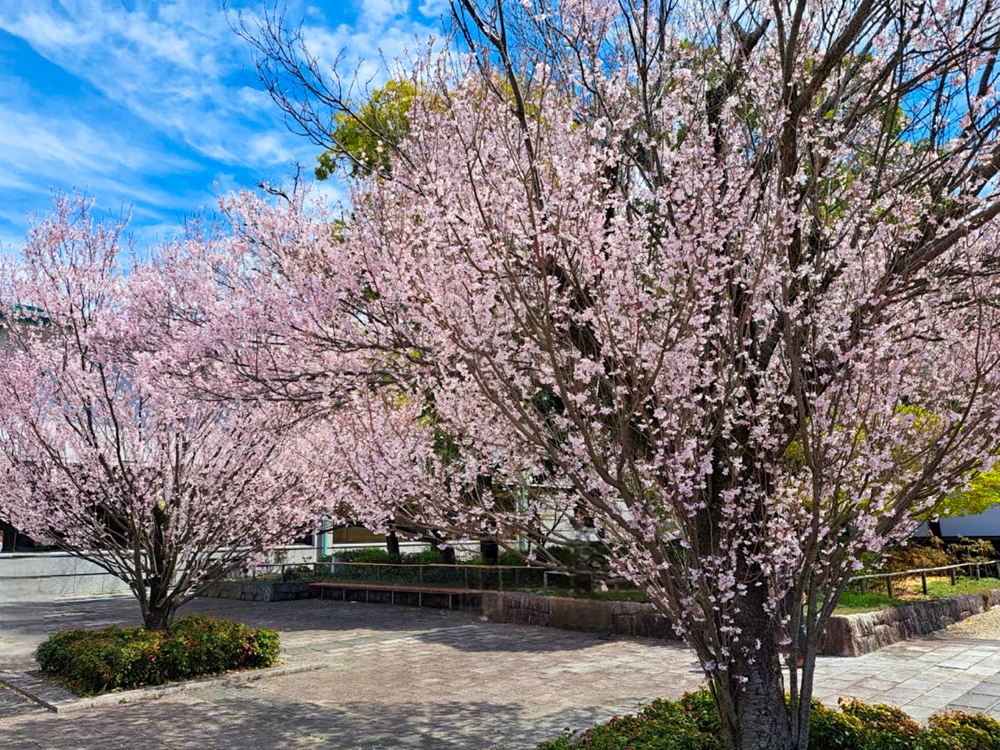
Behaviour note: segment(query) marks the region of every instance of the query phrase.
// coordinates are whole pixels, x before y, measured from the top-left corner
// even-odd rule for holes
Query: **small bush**
[[[811,708],[810,727],[810,747],[819,750],[854,750],[865,746],[864,724],[856,717],[827,707],[815,700]]]
[[[959,711],[938,713],[929,719],[929,728],[922,739],[919,750],[1000,750],[1000,721],[985,714],[971,714]]]
[[[435,549],[429,549],[419,552],[407,553],[402,556],[404,562],[408,564],[426,565],[429,564],[441,564],[443,560],[441,552]]]
[[[841,702],[840,711],[812,702],[809,750],[1000,750],[1000,722],[987,715],[946,712],[937,714],[930,719],[928,728],[922,727],[898,708],[882,704],[872,705],[849,700]],[[718,717],[710,692],[703,688],[695,692],[686,694],[678,701],[657,700],[641,708],[637,714],[618,717],[583,732],[568,732],[557,739],[542,743],[537,750],[723,750]]]
[[[36,651],[36,659],[42,671],[59,677],[69,689],[80,695],[94,695],[115,690],[153,685],[223,672],[272,666],[278,659],[280,644],[278,633],[266,629],[252,629],[241,623],[193,615],[177,620],[167,631],[149,631],[142,628],[125,628],[111,627],[96,631],[78,630],[57,633],[41,644]]]
[[[401,556],[388,553],[384,549],[373,547],[368,548],[361,548],[341,551],[337,551],[333,556],[339,562],[378,563],[397,563],[401,562]]]
[[[689,713],[683,700],[691,698],[694,706],[703,705],[702,691],[686,695],[682,701],[657,700],[641,708],[639,714],[613,718],[608,722],[581,733],[568,733],[557,739],[540,745],[539,750],[659,750],[723,750],[723,745],[717,735],[704,732],[699,726],[696,715]]]
[[[860,746],[868,750],[912,750],[923,733],[921,726],[900,709],[886,704],[867,704],[854,700],[841,700],[841,709],[844,714],[855,718],[862,724],[865,743]]]
[[[997,559],[997,551],[993,543],[986,539],[969,539],[959,536],[958,541],[948,545],[948,549],[954,557],[957,563],[967,563],[982,562]]]
[[[948,566],[956,562],[955,556],[939,546],[927,544],[912,543],[895,550],[888,556],[883,567],[887,572],[901,572],[910,570]]]

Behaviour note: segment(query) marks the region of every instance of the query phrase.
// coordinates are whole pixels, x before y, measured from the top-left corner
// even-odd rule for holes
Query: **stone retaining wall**
[[[982,613],[994,606],[1000,605],[1000,589],[994,589],[986,594],[958,595],[865,613],[833,616],[830,620],[820,644],[820,653],[824,655],[847,656],[857,656],[877,650],[889,644],[930,633],[974,615]]]
[[[199,595],[208,598],[234,599],[248,601],[270,602],[310,598],[312,593],[307,582],[254,581],[221,581],[213,584]]]
[[[485,619],[496,622],[550,627],[591,632],[612,633],[623,635],[678,640],[671,623],[650,604],[642,603],[575,598],[557,597],[508,592],[483,592],[482,609]]]
[[[555,597],[510,592],[484,592],[482,605],[484,618],[490,621],[673,640],[678,640],[671,623],[650,604],[642,603]],[[874,612],[832,616],[820,644],[820,653],[824,655],[857,656],[873,651],[895,642],[927,634],[1000,605],[1000,589],[995,589],[986,594],[958,595]]]

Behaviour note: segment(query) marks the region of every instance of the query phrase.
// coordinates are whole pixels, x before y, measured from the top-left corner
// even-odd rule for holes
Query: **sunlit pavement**
[[[678,644],[482,622],[475,616],[453,612],[311,600],[271,603],[200,600],[183,609],[279,629],[287,663],[324,663],[323,669],[233,686],[203,689],[147,702],[55,715],[0,696],[0,748],[49,748],[53,750],[263,748],[474,750],[528,748],[568,727],[583,728],[658,696],[673,697],[700,684],[700,675],[689,652]],[[954,637],[948,632],[895,645],[859,658],[822,658],[817,683],[818,697],[833,704],[840,695],[896,703],[920,720],[944,706],[1000,712],[1000,641]],[[137,609],[129,598],[0,606],[0,667],[29,668],[33,647],[48,634],[64,627],[138,623]],[[981,617],[1000,617],[997,611]]]

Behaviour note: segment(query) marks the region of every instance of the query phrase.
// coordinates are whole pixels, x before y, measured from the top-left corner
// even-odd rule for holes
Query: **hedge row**
[[[1000,722],[988,715],[959,712],[943,712],[932,716],[925,728],[900,709],[882,704],[872,705],[843,699],[839,711],[814,702],[811,719],[810,750],[1000,750]],[[679,701],[657,700],[642,708],[638,714],[618,717],[584,732],[568,733],[555,740],[541,743],[539,750],[725,750],[719,731],[719,720],[710,694],[705,688],[683,696]]]
[[[59,678],[68,689],[83,697],[117,690],[161,684],[229,671],[262,668],[274,665],[278,659],[280,644],[278,633],[267,629],[251,629],[242,623],[208,618],[202,615],[192,615],[178,620],[166,631],[152,631],[141,628],[110,627],[99,630],[72,630],[59,632],[42,643],[36,651],[36,659],[42,671]]]

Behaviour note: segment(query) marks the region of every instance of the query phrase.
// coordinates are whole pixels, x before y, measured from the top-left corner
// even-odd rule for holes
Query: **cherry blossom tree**
[[[313,527],[323,490],[300,461],[302,435],[290,426],[297,422],[292,406],[208,402],[192,398],[164,377],[163,359],[177,360],[182,351],[165,340],[148,337],[161,328],[129,315],[130,296],[141,293],[141,285],[129,290],[130,276],[141,281],[143,268],[129,256],[120,221],[94,221],[88,199],[66,197],[57,200],[55,212],[32,229],[19,263],[5,257],[0,294],[6,322],[0,382],[0,515],[38,540],[58,546],[92,562],[126,582],[138,600],[146,627],[167,627],[177,609],[213,581]]]
[[[998,113],[996,90],[999,13],[989,2],[744,2],[661,3],[601,0],[455,0],[452,20],[461,50],[416,61],[406,132],[381,140],[390,151],[386,170],[349,179],[351,212],[337,221],[309,211],[300,195],[277,207],[242,194],[226,201],[234,232],[224,241],[186,245],[157,275],[169,314],[155,317],[191,331],[186,378],[219,397],[307,405],[326,417],[314,435],[324,463],[343,478],[343,500],[375,526],[403,502],[429,526],[478,527],[497,535],[537,527],[550,497],[527,492],[513,505],[488,488],[544,485],[573,497],[616,553],[616,565],[678,625],[706,671],[729,749],[806,749],[814,668],[823,627],[861,558],[907,538],[921,515],[993,463],[1000,425]],[[323,128],[352,106],[342,91],[323,91],[322,66],[278,27],[265,26],[257,48],[275,64],[257,66],[279,104],[319,145],[337,147]]]

